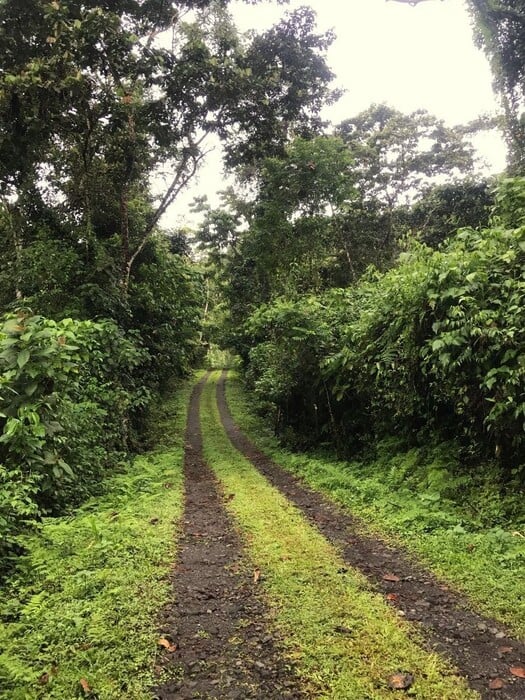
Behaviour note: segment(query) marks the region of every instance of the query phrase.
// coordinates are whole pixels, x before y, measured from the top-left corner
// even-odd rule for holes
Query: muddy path
[[[224,372],[217,386],[217,400],[222,423],[233,445],[284,495],[300,509],[328,540],[340,548],[345,561],[351,566],[359,569],[404,617],[419,624],[427,641],[428,648],[447,656],[483,699],[525,700],[525,680],[511,675],[510,668],[525,661],[525,645],[511,636],[502,624],[473,612],[465,599],[451,590],[427,571],[417,565],[402,551],[374,538],[362,535],[355,519],[317,492],[310,489],[296,477],[280,467],[257,449],[235,424],[228,409],[225,392],[226,375]],[[491,685],[502,686],[492,690]]]
[[[244,557],[241,541],[230,517],[225,510],[223,495],[216,479],[203,459],[199,411],[199,402],[206,376],[194,389],[190,402],[185,439],[185,505],[178,560],[171,577],[174,604],[163,610],[159,623],[159,634],[172,648],[162,648],[158,667],[159,685],[152,693],[160,700],[180,700],[192,698],[251,699],[267,699],[304,698],[296,675],[281,653],[279,640],[269,624],[267,608],[253,580],[253,569]]]

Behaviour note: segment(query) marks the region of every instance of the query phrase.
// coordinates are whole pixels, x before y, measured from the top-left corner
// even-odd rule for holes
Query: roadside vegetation
[[[160,636],[157,626],[160,610],[168,600],[170,588],[168,577],[176,552],[177,525],[182,511],[182,464],[184,448],[183,431],[191,386],[185,385],[168,398],[154,417],[156,449],[120,466],[99,485],[100,496],[88,500],[71,516],[43,518],[36,533],[23,537],[24,553],[0,595],[0,698],[7,700],[63,699],[78,697],[98,697],[107,700],[147,700],[154,684],[153,671]]]
[[[319,115],[338,95],[325,56],[335,36],[317,31],[315,13],[308,6],[291,11],[267,31],[240,34],[224,0],[119,0],[102,4],[96,0],[3,0],[0,5],[0,372],[0,695],[7,700],[88,698],[146,700],[155,654],[155,616],[168,595],[166,574],[175,554],[176,519],[181,515],[182,432],[188,388],[168,393],[200,366],[238,368],[248,394],[235,382],[228,388],[236,418],[274,458],[362,518],[364,526],[397,540],[486,611],[524,635],[525,506],[525,181],[524,14],[509,0],[469,0],[476,39],[491,61],[504,116],[451,126],[422,109],[406,114],[386,104],[374,104],[328,129]],[[346,683],[356,698],[388,696],[384,672],[406,664],[417,671],[418,698],[471,698],[470,694],[440,659],[425,654],[405,635],[406,628],[355,573],[338,575],[339,557],[228,444],[213,408],[211,381],[203,411],[206,453],[233,498],[228,504],[244,530],[263,584],[310,684],[333,698]],[[163,217],[200,168],[214,140],[221,139],[225,169],[236,181],[214,209],[203,195],[193,205],[203,216],[197,231],[162,228]],[[502,126],[510,148],[508,171],[497,177],[484,177],[473,146],[476,134]],[[247,404],[247,395],[273,431],[270,437]],[[341,612],[338,604],[352,596],[360,613]],[[356,629],[356,636],[334,631],[336,627]]]

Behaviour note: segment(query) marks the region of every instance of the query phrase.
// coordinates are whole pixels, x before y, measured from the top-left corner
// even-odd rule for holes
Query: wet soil
[[[224,506],[224,497],[214,476],[203,460],[198,404],[205,379],[195,387],[191,397],[185,439],[185,508],[177,562],[171,576],[174,603],[164,609],[159,621],[159,636],[170,649],[161,646],[157,670],[160,685],[152,691],[159,700],[183,700],[192,698],[251,699],[266,699],[305,698],[294,670],[281,654],[280,639],[271,628],[268,610],[254,580],[254,570],[243,556],[241,540]]]
[[[525,666],[525,645],[510,634],[501,623],[473,612],[466,600],[417,564],[403,551],[375,538],[363,535],[361,523],[322,495],[306,486],[300,479],[280,467],[254,446],[235,424],[227,406],[225,391],[225,373],[217,386],[217,400],[223,425],[233,445],[284,495],[300,509],[328,540],[340,548],[345,562],[361,571],[398,611],[401,616],[418,624],[426,640],[427,647],[449,658],[473,689],[477,690],[485,700],[525,700],[525,680],[514,676],[510,671],[510,667]],[[493,685],[502,685],[497,689],[491,689]]]

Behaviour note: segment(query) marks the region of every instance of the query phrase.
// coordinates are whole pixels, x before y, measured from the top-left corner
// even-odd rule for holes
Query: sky
[[[334,85],[345,90],[343,97],[335,104],[326,109],[323,116],[335,124],[364,110],[371,104],[384,102],[404,112],[424,108],[451,125],[469,122],[484,113],[494,114],[498,107],[492,88],[492,75],[484,54],[474,44],[469,14],[463,0],[427,0],[415,6],[391,0],[292,0],[285,6],[267,0],[255,6],[236,0],[231,5],[232,13],[241,32],[256,29],[262,31],[278,21],[285,12],[303,5],[309,5],[317,12],[319,30],[334,29],[336,38],[328,52],[327,62],[336,76]],[[169,226],[194,221],[188,207],[194,196],[206,193],[213,204],[217,202],[216,191],[224,187],[219,149],[210,155],[199,177],[171,208],[163,223]],[[500,173],[505,165],[505,148],[501,137],[494,133],[479,138],[477,145],[487,165],[487,172]]]

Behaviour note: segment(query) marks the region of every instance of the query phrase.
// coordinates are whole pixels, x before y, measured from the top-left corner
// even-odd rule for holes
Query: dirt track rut
[[[218,483],[202,456],[202,441],[199,416],[199,401],[206,376],[194,389],[190,402],[185,440],[185,506],[178,559],[172,575],[173,604],[163,611],[159,625],[159,636],[171,645],[171,650],[163,649],[158,667],[159,683],[153,694],[160,700],[180,700],[200,698],[277,700],[303,697],[296,675],[281,653],[278,639],[269,624],[266,606],[253,581],[253,570],[244,556],[240,538],[224,506],[224,498]]]
[[[424,632],[428,648],[447,656],[468,680],[470,686],[486,700],[525,700],[525,680],[512,675],[509,668],[525,661],[525,645],[511,636],[502,624],[472,611],[465,599],[451,590],[427,571],[412,562],[405,553],[377,539],[362,535],[355,519],[276,464],[254,446],[235,424],[229,411],[225,393],[226,372],[217,385],[217,401],[223,425],[233,445],[284,495],[297,506],[328,540],[339,547],[346,562],[364,573],[377,589],[383,592],[404,617],[419,624]],[[488,684],[497,677],[505,683],[501,689],[491,690]]]

